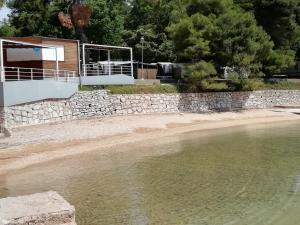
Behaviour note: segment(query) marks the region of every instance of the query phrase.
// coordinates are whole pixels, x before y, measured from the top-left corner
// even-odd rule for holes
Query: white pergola
[[[89,44],[82,44],[82,58],[83,76],[87,76],[86,57],[86,50],[91,50],[106,51],[107,53],[108,72],[108,74],[106,75],[110,76],[112,75],[111,66],[112,61],[111,58],[111,51],[118,50],[125,51],[129,51],[130,53],[130,61],[128,61],[130,65],[130,70],[132,78],[133,76],[133,52],[132,48],[128,47],[114,46],[107,45]]]

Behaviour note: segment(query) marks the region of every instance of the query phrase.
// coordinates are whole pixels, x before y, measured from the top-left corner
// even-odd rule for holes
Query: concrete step
[[[10,225],[27,224],[38,225],[42,224],[53,225],[76,225],[75,220],[75,211],[74,207],[64,200],[60,195],[55,192],[48,192],[44,193],[40,193],[27,196],[11,197],[0,199],[0,225]]]

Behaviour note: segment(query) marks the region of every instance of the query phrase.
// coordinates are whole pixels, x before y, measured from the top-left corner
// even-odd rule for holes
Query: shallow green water
[[[0,197],[13,196],[51,190],[56,190],[76,207],[77,221],[79,225],[117,225],[121,224],[140,225],[243,225],[295,225],[300,224],[300,123],[288,123],[279,125],[267,125],[256,127],[243,127],[209,132],[205,135],[196,132],[144,143],[124,146],[124,151],[104,156],[96,153],[86,154],[63,160],[29,168],[0,178]]]

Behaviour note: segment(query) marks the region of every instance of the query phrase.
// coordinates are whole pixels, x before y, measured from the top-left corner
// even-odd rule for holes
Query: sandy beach
[[[245,111],[204,114],[167,114],[145,115],[123,116],[70,121],[62,123],[40,125],[36,126],[31,126],[14,129],[11,137],[2,137],[0,140],[0,175],[16,170],[47,161],[58,159],[90,151],[97,151],[106,154],[117,150],[122,152],[122,148],[112,148],[119,145],[121,146],[127,143],[133,143],[139,141],[161,138],[191,131],[200,131],[204,132],[208,130],[247,125],[256,125],[264,123],[274,123],[288,121],[300,120],[300,108],[275,108],[273,109],[249,110]]]

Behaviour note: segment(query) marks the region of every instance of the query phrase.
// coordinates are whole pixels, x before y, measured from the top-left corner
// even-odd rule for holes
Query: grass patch
[[[300,82],[284,81],[268,81],[270,82],[265,82],[263,86],[258,89],[262,90],[295,90],[300,90]]]
[[[79,90],[84,91],[106,90],[113,94],[147,94],[170,93],[188,93],[193,92],[188,84],[175,85],[171,84],[158,84],[154,85],[122,85],[117,86],[113,85],[103,86],[82,86]],[[269,90],[300,90],[300,82],[284,81],[267,81],[252,79],[254,80],[247,80],[244,82],[227,84],[223,83],[217,83],[211,88],[202,92],[218,92],[222,91],[226,92],[243,91]]]
[[[83,86],[79,89],[82,91],[107,90],[112,94],[145,94],[166,93],[177,93],[180,91],[177,87],[177,85],[165,84],[162,84],[158,85],[131,85],[115,86],[111,85],[107,86]]]

